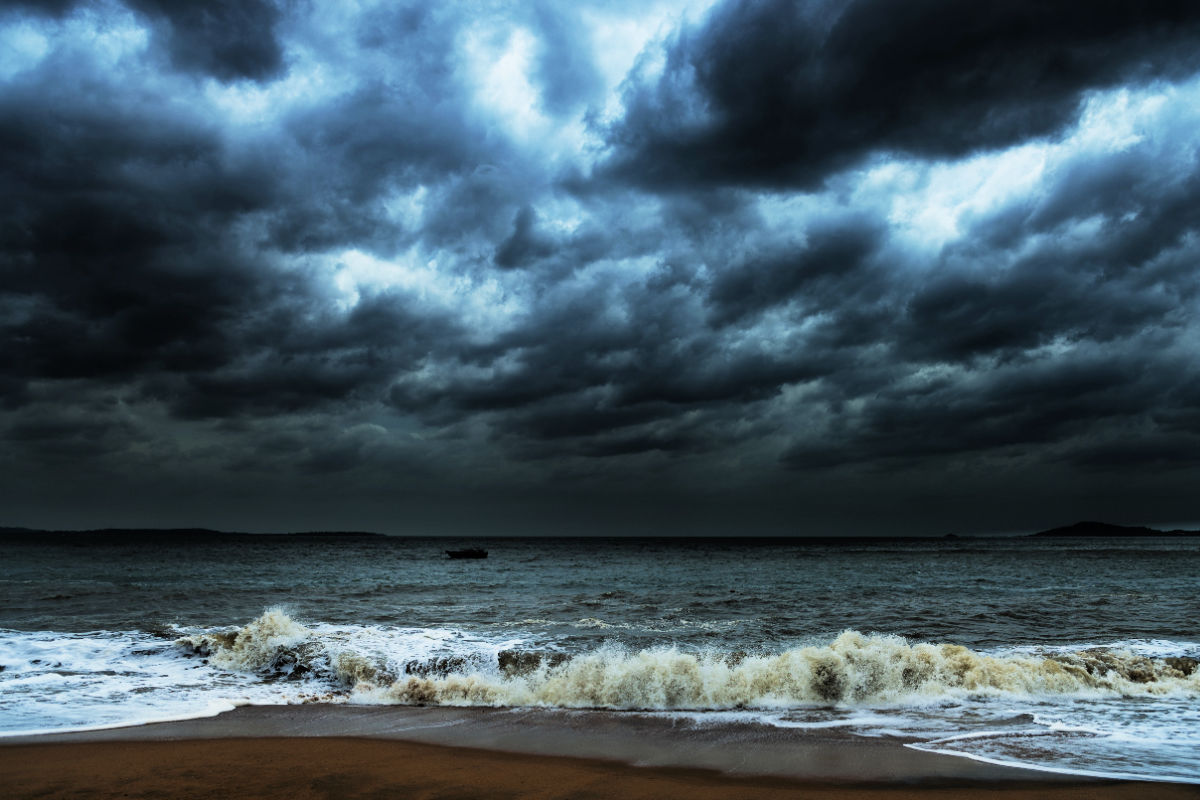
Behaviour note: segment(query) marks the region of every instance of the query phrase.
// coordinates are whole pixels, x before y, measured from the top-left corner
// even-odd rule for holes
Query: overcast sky
[[[240,530],[365,529],[408,534],[931,534],[1034,530],[1086,518],[1155,524],[1200,521],[1200,4],[1188,2],[964,2],[953,0],[815,2],[224,2],[0,2],[0,526],[206,526]]]

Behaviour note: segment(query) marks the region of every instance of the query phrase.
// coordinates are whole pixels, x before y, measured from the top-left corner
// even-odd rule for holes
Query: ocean
[[[227,536],[149,534],[108,537],[0,536],[0,735],[88,729],[212,715],[241,705],[310,703],[552,709],[665,717],[703,726],[748,725],[897,740],[910,748],[1062,773],[1200,783],[1200,538],[1080,539],[986,538],[836,540],[662,539],[513,539],[457,540],[368,536]],[[486,560],[451,560],[445,549],[486,547]]]

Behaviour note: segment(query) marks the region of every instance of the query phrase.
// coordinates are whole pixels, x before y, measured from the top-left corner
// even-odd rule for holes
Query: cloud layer
[[[843,3],[591,4],[367,5],[350,12],[321,5],[106,2],[7,3],[0,20],[0,316],[0,485],[14,525],[197,524],[241,528],[374,528],[394,532],[939,533],[1043,526],[1082,515],[1146,522],[1200,519],[1192,494],[1200,451],[1197,297],[1200,218],[1200,14],[1173,3],[1100,4],[1082,16],[1075,4]]]
[[[894,153],[925,158],[957,158],[1056,134],[1075,120],[1086,92],[1159,79],[1184,79],[1200,67],[1195,45],[1200,29],[1196,15],[1174,2],[1097,3],[1084,14],[1072,3],[1020,1],[979,8],[941,0],[921,0],[900,6],[881,0],[798,3],[776,0],[768,2],[722,4],[699,26],[682,29],[666,48],[663,72],[654,79],[633,82],[626,96],[626,115],[614,128],[614,170],[632,180],[653,186],[706,183],[806,188],[874,153]]]

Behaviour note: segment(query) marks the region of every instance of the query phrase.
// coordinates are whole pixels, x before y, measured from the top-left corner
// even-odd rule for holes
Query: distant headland
[[[137,529],[121,528],[110,528],[87,530],[43,530],[15,527],[0,527],[0,539],[10,541],[32,540],[41,543],[55,540],[77,543],[132,544],[152,542],[160,543],[165,542],[207,543],[239,540],[346,540],[387,538],[384,534],[358,531],[312,531],[285,533],[255,533],[220,531],[201,528]]]
[[[0,526],[0,542],[57,543],[76,545],[87,544],[163,544],[167,543],[206,544],[241,541],[333,541],[380,540],[396,538],[386,534],[360,531],[310,531],[257,533],[215,530],[203,528],[106,528],[86,530],[52,530]],[[1126,526],[1096,521],[1081,521],[1071,525],[1025,534],[1024,537],[1065,538],[1173,537],[1200,537],[1200,530],[1162,530],[1141,526]],[[767,544],[804,541],[835,545],[839,543],[870,541],[882,542],[905,537],[872,536],[868,537],[749,537],[728,537],[725,541],[736,541],[746,544]],[[942,539],[976,538],[969,534],[946,534]]]
[[[1046,530],[1028,535],[1034,537],[1129,537],[1200,536],[1200,531],[1179,529],[1163,530],[1140,526],[1126,526],[1094,521],[1083,521],[1070,525]]]

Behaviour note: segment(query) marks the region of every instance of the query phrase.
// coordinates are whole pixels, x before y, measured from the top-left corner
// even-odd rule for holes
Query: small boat
[[[445,550],[447,556],[452,559],[478,559],[487,558],[488,552],[485,550],[477,548],[469,548],[458,550]]]

